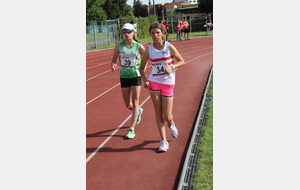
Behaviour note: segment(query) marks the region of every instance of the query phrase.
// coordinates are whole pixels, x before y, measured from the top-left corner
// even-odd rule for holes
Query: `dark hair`
[[[129,22],[132,24],[136,23],[132,20]]]
[[[152,23],[149,29],[149,34],[150,32],[153,28],[157,28],[161,30],[163,33],[164,29],[163,26],[161,24],[157,23]]]

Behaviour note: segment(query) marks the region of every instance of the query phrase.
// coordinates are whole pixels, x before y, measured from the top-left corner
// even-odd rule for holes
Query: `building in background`
[[[201,1],[197,0],[187,0],[186,2],[190,3],[191,4],[197,4]],[[180,0],[176,0],[173,2],[183,2]]]

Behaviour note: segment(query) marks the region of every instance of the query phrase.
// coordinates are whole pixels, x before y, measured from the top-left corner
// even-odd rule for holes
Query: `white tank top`
[[[150,61],[152,65],[152,69],[151,73],[148,78],[148,80],[154,82],[162,84],[171,85],[175,85],[175,70],[172,70],[171,74],[165,74],[164,71],[167,66],[170,66],[174,64],[174,59],[172,55],[171,54],[169,47],[169,42],[165,42],[164,46],[162,50],[156,50],[152,43],[149,47],[149,55]]]

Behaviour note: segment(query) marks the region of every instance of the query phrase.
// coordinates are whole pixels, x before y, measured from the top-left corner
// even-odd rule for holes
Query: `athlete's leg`
[[[133,86],[131,87],[132,91],[132,106],[133,104],[132,112],[133,110],[132,115],[131,127],[134,128],[136,124],[139,113],[139,101],[141,86]]]
[[[132,111],[133,109],[133,107],[131,97],[131,87],[124,87],[126,88],[122,88],[122,94],[124,102],[126,107]]]
[[[167,141],[165,129],[165,124],[162,115],[162,109],[161,96],[161,92],[159,91],[149,90],[150,97],[151,97],[154,108],[155,114],[156,122],[158,129],[160,135],[162,140],[166,140]]]
[[[162,97],[162,104],[163,116],[164,120],[169,124],[167,125],[171,125],[173,120],[172,110],[173,106],[173,97]]]

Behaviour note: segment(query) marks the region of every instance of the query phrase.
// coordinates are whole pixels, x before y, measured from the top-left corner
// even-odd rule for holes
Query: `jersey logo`
[[[168,50],[163,50],[162,53],[164,56],[168,55]]]

